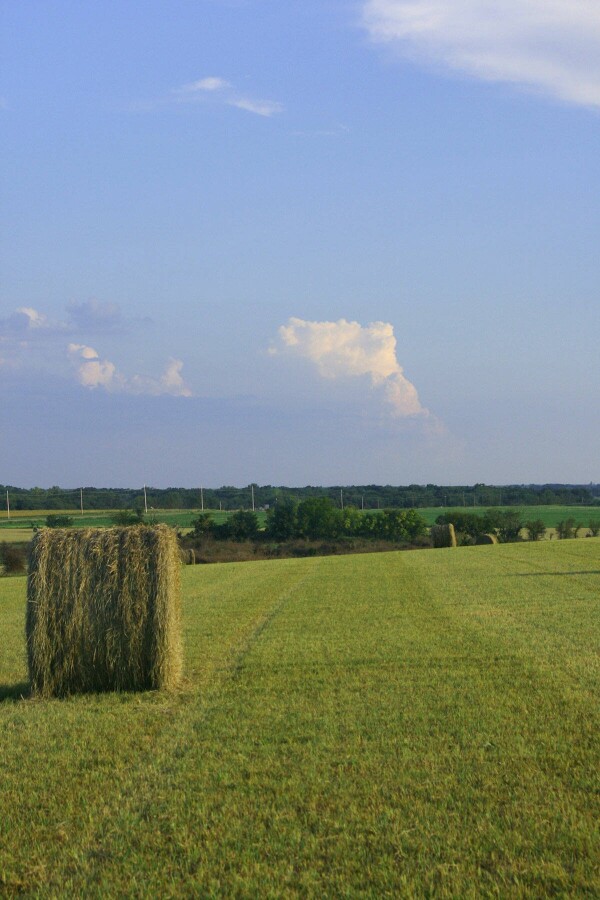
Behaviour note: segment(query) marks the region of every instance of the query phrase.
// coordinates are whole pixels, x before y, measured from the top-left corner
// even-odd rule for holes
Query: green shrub
[[[117,526],[124,527],[142,524],[146,512],[141,507],[134,510],[118,510],[111,518],[112,523]]]
[[[51,528],[62,528],[71,527],[73,524],[73,517],[67,515],[57,514],[49,514],[45,520],[46,527]]]

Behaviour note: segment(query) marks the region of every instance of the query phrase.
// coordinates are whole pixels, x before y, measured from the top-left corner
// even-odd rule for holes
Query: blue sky
[[[6,2],[2,5],[0,112],[4,140],[0,315],[0,482],[21,485],[171,485],[368,483],[600,481],[599,349],[600,9],[585,0],[302,0],[214,0]]]

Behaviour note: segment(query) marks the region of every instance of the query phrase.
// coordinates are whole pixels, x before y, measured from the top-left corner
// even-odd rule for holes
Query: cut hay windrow
[[[454,526],[452,523],[448,524],[433,525],[430,530],[430,534],[433,546],[434,548],[457,547],[457,541]]]
[[[132,691],[150,689],[170,689],[177,685],[181,673],[180,602],[180,559],[175,531],[164,525],[99,529],[43,529],[37,533],[31,545],[27,591],[26,638],[30,683],[34,694],[47,697],[97,691]]]

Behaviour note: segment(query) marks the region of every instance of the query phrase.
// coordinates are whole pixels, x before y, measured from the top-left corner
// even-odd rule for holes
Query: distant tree
[[[211,534],[214,526],[214,521],[210,513],[200,513],[196,518],[192,519],[191,524],[193,529],[192,536],[195,538],[201,538]]]
[[[349,505],[344,507],[341,518],[342,520],[342,532],[344,535],[351,536],[360,535],[363,522],[364,516],[357,508],[351,505]]]
[[[230,538],[237,541],[248,540],[252,540],[258,538],[259,528],[258,519],[254,511],[247,510],[238,510],[232,514],[226,524],[228,529]]]
[[[524,523],[524,527],[528,534],[528,539],[531,541],[536,541],[541,539],[545,535],[546,529],[545,523],[540,519],[536,519],[534,520],[530,520]]]
[[[387,509],[379,515],[375,526],[377,536],[383,539],[393,541],[410,541],[415,539],[426,532],[426,521],[413,509],[409,510]]]
[[[329,539],[338,537],[343,531],[343,518],[342,511],[334,506],[333,502],[326,497],[304,499],[300,504],[297,511],[298,535],[311,539],[324,538]]]
[[[574,518],[571,517],[559,522],[556,527],[557,535],[559,539],[571,539],[576,537],[578,526],[576,523]]]
[[[503,543],[519,541],[520,532],[524,525],[522,512],[517,509],[493,509],[487,510],[483,517],[484,533],[495,533],[499,541]]]
[[[474,541],[479,536],[489,531],[482,515],[472,512],[457,509],[450,510],[436,518],[436,524],[440,525],[453,524],[456,532],[462,537],[466,536]]]
[[[298,523],[297,518],[298,506],[297,502],[292,499],[280,500],[267,511],[266,535],[276,541],[284,541],[289,540],[297,536]]]
[[[594,519],[589,522],[588,526],[590,531],[590,536],[597,537],[600,533],[600,519]]]

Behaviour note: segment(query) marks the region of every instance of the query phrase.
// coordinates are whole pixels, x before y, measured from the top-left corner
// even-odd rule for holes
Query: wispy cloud
[[[0,335],[25,338],[47,334],[59,330],[64,330],[64,326],[59,323],[53,323],[42,313],[31,307],[19,307],[11,314],[4,318],[0,319]]]
[[[231,99],[227,101],[228,105],[265,117],[270,117],[278,113],[283,112],[284,108],[283,104],[277,101],[261,100],[255,100],[245,97],[240,97]]]
[[[146,324],[151,320],[147,318],[135,319],[126,317],[117,304],[95,300],[79,302],[72,302],[66,306],[66,317],[59,319],[50,318],[44,313],[32,307],[20,307],[8,316],[0,319],[0,335],[27,340],[48,340],[68,334],[88,334],[126,332],[135,324]]]
[[[194,94],[198,92],[211,92],[224,90],[231,87],[230,83],[221,77],[210,76],[185,85],[178,89],[175,93],[184,94]]]
[[[95,349],[86,345],[70,343],[68,347],[68,352],[72,362],[75,366],[77,379],[81,385],[90,388],[102,388],[111,393],[124,393],[155,396],[165,395],[187,397],[191,397],[192,393],[181,376],[182,360],[170,359],[163,373],[158,379],[142,375],[135,375],[129,378],[120,373],[113,362],[101,358]]]
[[[177,88],[171,92],[171,100],[177,103],[217,102],[225,105],[232,106],[259,116],[268,118],[284,111],[284,105],[277,101],[259,98],[241,93],[227,80],[219,76],[207,76]]]
[[[96,300],[73,302],[68,305],[67,309],[69,324],[82,331],[92,332],[119,331],[125,330],[128,324],[117,303],[103,302]]]
[[[487,81],[506,82],[543,93],[568,103],[600,108],[600,4],[591,0],[367,0],[363,3],[362,20],[372,39],[395,47],[405,56],[428,63],[439,64]]]
[[[366,326],[342,319],[335,322],[325,321],[308,321],[297,318],[290,318],[287,324],[280,327],[277,341],[270,351],[274,355],[290,355],[310,360],[323,378],[334,379],[367,376],[372,387],[381,389],[395,416],[430,415],[420,402],[416,388],[405,376],[396,355],[396,340],[392,324],[381,322],[374,322]]]

